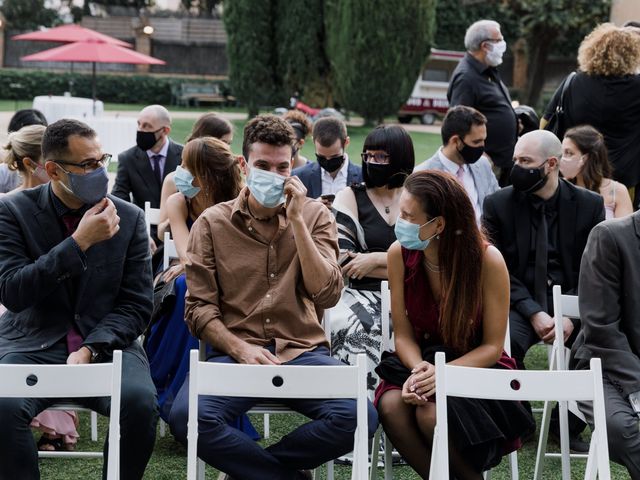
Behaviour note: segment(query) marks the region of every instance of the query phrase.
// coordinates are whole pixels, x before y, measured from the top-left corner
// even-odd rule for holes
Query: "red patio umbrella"
[[[84,27],[76,24],[66,24],[58,27],[16,35],[11,38],[15,40],[48,41],[53,42],[70,43],[94,40],[121,46],[124,47],[133,47],[133,45],[115,38]]]
[[[164,61],[138,52],[127,48],[101,41],[89,41],[77,42],[50,49],[20,58],[24,61],[61,62],[71,62],[92,63],[92,95],[95,104],[96,96],[96,63],[119,63],[132,64],[165,65]]]

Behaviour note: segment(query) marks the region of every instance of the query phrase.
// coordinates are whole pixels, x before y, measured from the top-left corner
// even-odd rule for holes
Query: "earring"
[[[437,234],[436,237],[437,240],[441,239],[440,238],[440,234]]]

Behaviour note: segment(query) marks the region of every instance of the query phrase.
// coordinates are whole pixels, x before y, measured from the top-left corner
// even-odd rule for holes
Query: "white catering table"
[[[111,116],[104,115],[97,117],[89,116],[85,118],[78,116],[66,117],[79,120],[87,124],[95,130],[97,134],[104,153],[108,153],[113,155],[113,161],[116,161],[118,155],[136,144],[136,140],[137,122],[135,117]]]
[[[104,108],[103,102],[98,100],[95,103],[95,115],[94,112],[94,103],[92,99],[67,96],[54,96],[44,95],[42,96],[36,96],[33,101],[33,108],[42,112],[47,119],[48,123],[52,123],[60,119],[72,117],[82,119],[88,118],[92,116],[99,116],[103,114]]]

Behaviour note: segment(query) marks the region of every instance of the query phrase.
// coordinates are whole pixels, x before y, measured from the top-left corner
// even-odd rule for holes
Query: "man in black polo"
[[[487,117],[487,138],[485,144],[485,152],[496,168],[500,169],[499,182],[501,186],[507,185],[512,163],[513,152],[517,137],[517,117],[511,105],[511,100],[508,90],[502,81],[496,67],[502,63],[502,57],[506,50],[506,43],[500,31],[500,24],[491,20],[480,20],[469,27],[465,35],[465,46],[467,52],[454,71],[447,94],[450,106],[465,105],[475,108]]]

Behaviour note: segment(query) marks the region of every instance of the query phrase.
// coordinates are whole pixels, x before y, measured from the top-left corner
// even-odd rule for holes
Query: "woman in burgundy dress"
[[[507,268],[499,251],[487,243],[475,220],[474,209],[462,185],[450,174],[434,171],[421,171],[408,176],[400,200],[400,213],[395,227],[397,240],[388,251],[388,271],[391,294],[391,310],[394,321],[395,355],[385,354],[377,371],[383,380],[376,391],[376,404],[383,427],[393,444],[413,469],[424,478],[428,478],[431,447],[436,416],[434,355],[436,351],[446,351],[448,363],[472,367],[515,368],[515,363],[503,350],[509,307],[509,278]],[[518,447],[520,435],[532,427],[534,419],[519,402],[457,398],[448,399],[451,470],[456,479],[481,479],[481,472],[498,464],[502,456]]]

